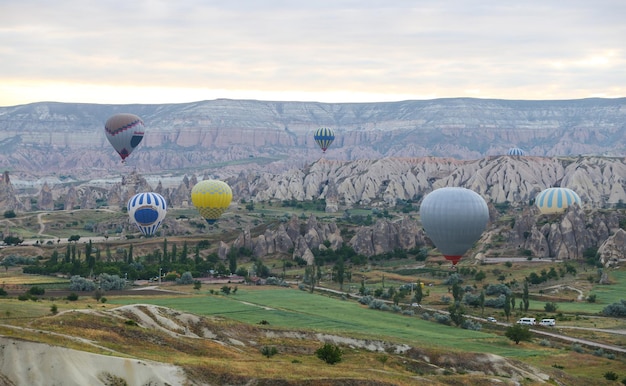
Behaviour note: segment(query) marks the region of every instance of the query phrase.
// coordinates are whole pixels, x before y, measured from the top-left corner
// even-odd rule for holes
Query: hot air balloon
[[[334,141],[335,137],[334,131],[330,128],[318,128],[314,134],[315,141],[323,151],[324,153],[327,149],[332,143]]]
[[[510,148],[507,153],[510,156],[523,156],[525,155],[525,151],[519,148],[515,147],[514,148]]]
[[[474,242],[478,240],[485,228],[489,219],[489,211],[485,200],[477,193],[469,189],[458,187],[447,187],[434,190],[424,198],[420,207],[421,222],[426,233],[446,259],[456,265],[466,251],[470,249]]]
[[[566,188],[558,187],[556,188],[549,188],[540,192],[535,199],[535,204],[539,209],[542,214],[551,214],[564,212],[568,207],[574,203],[581,204],[581,199],[573,190]]]
[[[217,180],[204,180],[199,182],[192,188],[191,195],[192,203],[209,224],[215,223],[228,207],[232,199],[232,192],[230,187],[224,182]]]
[[[139,117],[133,114],[123,113],[112,115],[105,123],[105,133],[108,140],[121,157],[123,163],[125,160],[139,144],[142,140],[144,135],[144,123]]]
[[[153,235],[160,226],[166,215],[167,205],[165,200],[160,194],[152,192],[137,193],[128,201],[127,206],[129,216],[131,220],[135,222],[140,231],[147,236]]]

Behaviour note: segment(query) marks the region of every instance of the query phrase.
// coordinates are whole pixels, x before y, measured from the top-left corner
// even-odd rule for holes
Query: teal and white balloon
[[[535,204],[539,209],[542,214],[550,214],[563,213],[567,208],[575,203],[581,206],[581,200],[577,193],[568,188],[556,187],[546,189],[540,192],[535,199]]]
[[[324,153],[330,145],[331,145],[335,138],[335,132],[330,128],[318,128],[314,134],[314,140],[322,150]]]

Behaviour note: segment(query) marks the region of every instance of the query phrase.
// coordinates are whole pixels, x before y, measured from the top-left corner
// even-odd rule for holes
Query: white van
[[[541,326],[555,326],[555,319],[542,319],[540,323]]]
[[[524,318],[520,318],[517,322],[517,324],[528,325],[535,325],[536,323],[536,322],[535,318],[530,318],[526,317]]]

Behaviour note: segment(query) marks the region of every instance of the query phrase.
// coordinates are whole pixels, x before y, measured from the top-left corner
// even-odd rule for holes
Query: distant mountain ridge
[[[129,159],[129,166],[143,173],[177,170],[210,170],[217,163],[237,161],[248,164],[244,169],[260,169],[279,171],[313,162],[322,156],[312,137],[314,130],[321,126],[332,127],[338,136],[324,158],[342,160],[375,159],[386,157],[451,157],[459,159],[478,159],[485,156],[505,154],[510,147],[518,147],[535,156],[597,155],[623,157],[626,152],[626,98],[539,101],[451,98],[443,99],[372,103],[339,103],[287,102],[221,99],[180,104],[128,105],[110,105],[46,102],[0,108],[0,168],[40,175],[62,173],[82,175],[110,174],[118,169],[120,160],[105,138],[103,126],[108,117],[119,112],[131,112],[140,116],[146,124],[146,137]]]

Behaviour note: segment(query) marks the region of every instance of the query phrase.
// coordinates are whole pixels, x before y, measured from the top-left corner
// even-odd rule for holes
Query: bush
[[[31,295],[44,295],[45,293],[45,289],[41,287],[36,286],[32,286],[34,287],[29,288],[28,293]]]
[[[0,288],[0,296],[7,296],[8,294],[6,290],[4,288]]]
[[[79,296],[74,292],[72,292],[65,298],[69,301],[74,301],[78,300]]]
[[[540,347],[541,346],[546,347],[551,347],[551,342],[549,340],[545,339],[544,339],[539,342]]]
[[[185,272],[180,276],[182,277],[178,280],[178,284],[184,285],[188,285],[193,283],[193,277],[191,273],[192,272]]]
[[[435,313],[433,316],[433,317],[437,323],[443,324],[446,325],[450,325],[451,323],[451,319],[448,315]]]
[[[469,319],[464,319],[461,325],[462,328],[465,329],[477,331],[480,331],[482,327],[482,324],[478,322],[473,321]]]
[[[581,345],[574,343],[571,348],[573,352],[582,353],[584,352],[584,350]]]
[[[72,291],[91,291],[95,290],[96,286],[94,282],[78,275],[75,275],[70,278],[70,284],[69,289]]]
[[[485,294],[489,296],[494,295],[504,295],[509,294],[511,293],[511,289],[507,286],[504,284],[489,284],[485,289]]]
[[[99,276],[100,282],[100,288],[105,291],[114,290],[121,290],[125,288],[126,282],[125,280],[121,278],[117,275],[111,275],[104,273]]]
[[[316,356],[320,359],[324,361],[328,364],[336,364],[342,360],[342,351],[338,346],[327,343],[315,351]]]
[[[544,305],[544,310],[547,312],[556,312],[557,308],[558,310],[558,306],[556,303],[552,302],[549,302]]]
[[[609,371],[604,374],[604,378],[610,381],[614,381],[618,379],[618,375],[614,372],[613,371]]]
[[[50,309],[51,313],[54,315],[56,315],[58,312],[58,307],[54,304],[53,304]]]
[[[269,358],[277,354],[278,352],[277,348],[273,346],[272,347],[264,346],[263,346],[261,350],[262,355],[267,356],[265,357]]]
[[[602,310],[602,314],[605,316],[614,317],[626,317],[626,300],[622,299],[619,303],[614,303],[607,306]]]

